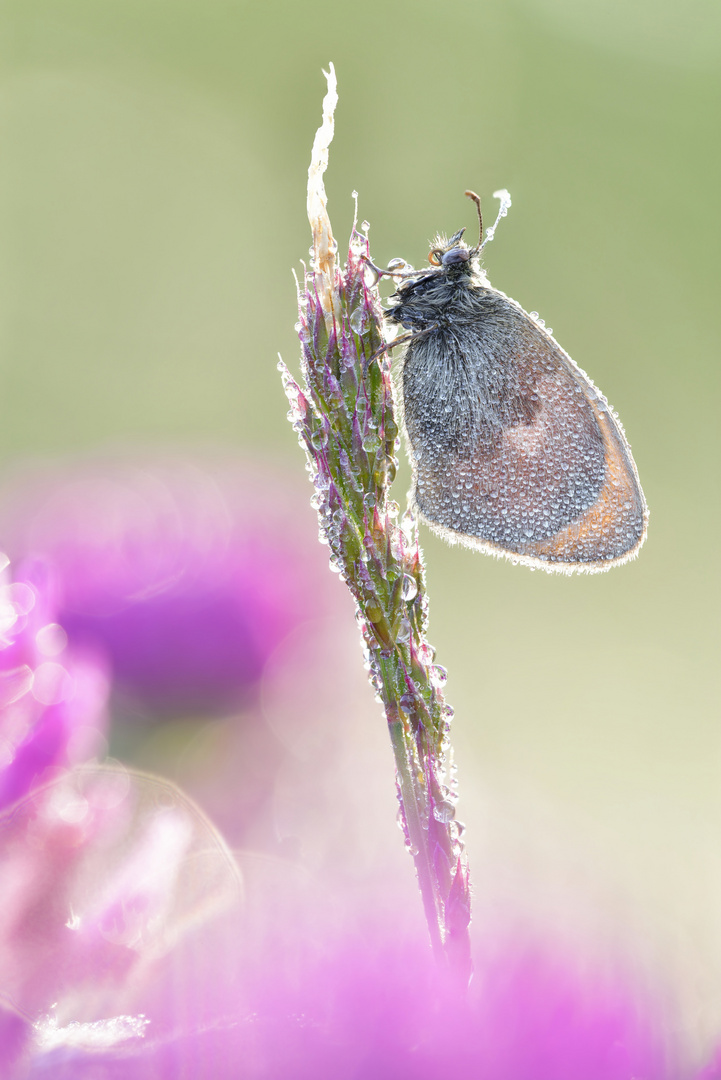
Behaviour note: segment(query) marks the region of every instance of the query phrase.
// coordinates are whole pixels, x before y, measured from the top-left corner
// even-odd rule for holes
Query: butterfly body
[[[644,540],[648,513],[633,459],[621,425],[600,392],[543,327],[510,298],[491,287],[479,266],[477,249],[469,249],[457,236],[448,241],[439,238],[436,249],[437,269],[412,275],[398,287],[386,318],[412,331],[400,372],[401,407],[413,473],[412,503],[422,518],[446,539],[550,571],[599,571],[632,558]]]

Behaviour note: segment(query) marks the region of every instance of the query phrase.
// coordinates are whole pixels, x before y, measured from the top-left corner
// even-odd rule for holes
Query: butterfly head
[[[452,277],[468,275],[472,274],[474,258],[477,254],[477,250],[469,247],[461,240],[466,229],[462,229],[449,238],[439,235],[434,239],[428,258],[429,263]]]

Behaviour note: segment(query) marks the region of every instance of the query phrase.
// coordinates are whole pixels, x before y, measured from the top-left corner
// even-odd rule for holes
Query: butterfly
[[[631,451],[619,419],[599,391],[539,320],[526,313],[517,302],[491,286],[480,264],[480,254],[511,202],[507,192],[496,192],[502,200],[498,218],[484,239],[480,197],[468,191],[478,210],[480,236],[475,248],[463,243],[463,229],[448,239],[438,235],[429,254],[429,270],[417,271],[396,259],[387,270],[372,269],[393,277],[397,285],[384,318],[411,332],[395,340],[407,342],[399,374],[399,405],[413,473],[411,507],[431,529],[449,541],[537,568],[563,573],[603,571],[635,557],[646,536],[648,512]]]

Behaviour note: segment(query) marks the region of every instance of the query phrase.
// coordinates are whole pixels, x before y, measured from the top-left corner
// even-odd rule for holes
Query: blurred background
[[[364,681],[351,607],[317,546],[308,488],[276,368],[277,352],[297,370],[293,269],[308,252],[305,178],[326,85],[320,70],[334,61],[341,93],[327,182],[330,214],[341,249],[352,225],[354,188],[378,263],[400,256],[419,266],[434,232],[475,226],[465,187],[480,191],[491,219],[494,189],[510,188],[514,203],[485,259],[491,282],[540,315],[617,409],[629,436],[651,511],[649,539],[638,561],[603,576],[556,578],[447,547],[425,533],[433,641],[449,675],[447,698],[456,708],[454,736],[476,899],[476,932],[500,910],[561,930],[601,936],[615,925],[641,965],[662,962],[686,1004],[677,1021],[702,1042],[716,1028],[721,1000],[721,735],[718,704],[719,565],[712,540],[719,530],[718,454],[721,9],[713,0],[444,0],[366,0],[364,5],[193,0],[9,0],[4,4],[0,98],[0,544],[15,558],[60,551],[60,564],[90,571],[120,551],[120,601],[84,585],[58,602],[77,635],[105,637],[118,676],[110,754],[183,782],[235,843],[275,845],[285,853],[318,848],[400,868],[412,892],[412,872],[395,825],[392,765],[381,716]],[[205,612],[203,566],[214,598],[235,596],[224,641],[238,642],[245,666],[233,686],[234,652],[214,669],[216,697],[200,698],[187,666],[202,632],[176,644],[165,687],[187,674],[184,700],[170,700],[96,622],[177,583]],[[291,613],[239,579],[230,538],[240,535],[253,555],[275,543],[281,596],[292,596]],[[126,626],[124,640],[157,642],[179,616],[173,604]],[[378,807],[378,846],[359,823],[371,802]],[[146,563],[142,537],[171,560]],[[241,825],[227,790],[245,798]],[[403,469],[396,492],[402,503],[410,474]],[[273,821],[260,812],[271,786]],[[243,612],[257,632],[250,647]],[[236,722],[260,714],[262,727]],[[315,766],[335,781],[320,785]]]

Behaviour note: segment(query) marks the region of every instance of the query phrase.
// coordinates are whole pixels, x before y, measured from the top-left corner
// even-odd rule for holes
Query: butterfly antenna
[[[480,251],[489,242],[493,239],[498,225],[501,219],[507,215],[508,211],[512,204],[511,195],[506,189],[501,189],[493,193],[494,198],[498,199],[500,204],[496,219],[493,225],[487,229],[485,238],[480,245]]]
[[[475,254],[479,253],[483,245],[483,226],[481,206],[481,199],[476,193],[470,190],[465,191],[465,195],[475,203],[477,209],[479,222],[479,241],[475,248],[471,250]]]

